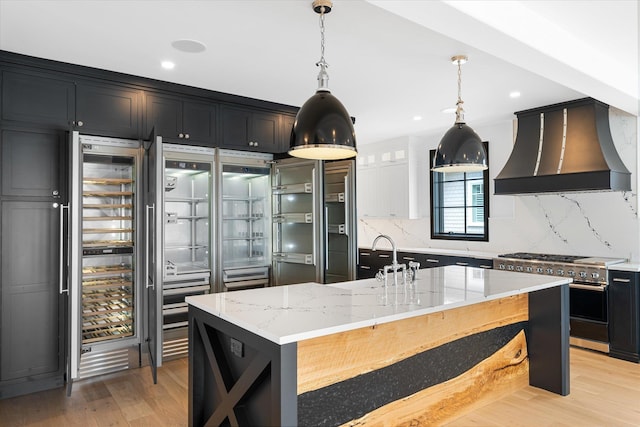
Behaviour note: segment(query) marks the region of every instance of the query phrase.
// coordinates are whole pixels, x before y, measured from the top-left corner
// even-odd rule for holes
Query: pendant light
[[[456,120],[453,126],[445,133],[438,146],[435,155],[432,170],[436,172],[474,172],[488,169],[486,152],[483,145],[482,141],[475,131],[466,124],[464,118],[464,111],[462,107],[463,102],[461,98],[461,65],[467,62],[468,58],[463,55],[458,55],[451,58],[452,63],[458,67],[458,96],[456,112]]]
[[[354,157],[357,153],[354,128],[351,118],[346,109],[340,101],[332,95],[328,88],[328,82],[329,78],[326,70],[328,66],[324,58],[325,41],[324,36],[324,16],[332,10],[332,1],[324,0],[315,0],[312,5],[314,11],[320,14],[321,44],[321,59],[315,64],[321,68],[318,77],[318,88],[315,94],[304,103],[298,112],[292,129],[289,154],[295,157],[322,160],[334,160]]]

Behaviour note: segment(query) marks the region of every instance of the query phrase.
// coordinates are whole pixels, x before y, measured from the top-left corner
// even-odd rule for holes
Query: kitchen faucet
[[[394,285],[398,286],[397,285],[397,271],[402,270],[403,279],[403,283],[406,284],[406,264],[398,264],[397,259],[397,252],[395,242],[387,235],[379,234],[374,240],[372,246],[372,251],[376,251],[376,245],[379,239],[383,238],[389,241],[392,247],[392,264],[383,267],[384,271],[384,284],[386,287],[387,283],[388,271],[392,271],[394,276]]]

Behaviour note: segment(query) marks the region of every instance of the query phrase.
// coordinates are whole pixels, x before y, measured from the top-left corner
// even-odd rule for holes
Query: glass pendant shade
[[[464,123],[457,122],[445,133],[438,146],[434,157],[433,170],[437,172],[470,172],[481,171],[487,169],[487,156],[482,141],[475,131]]]
[[[352,120],[343,104],[326,89],[319,89],[313,96],[306,101],[298,112],[292,129],[289,154],[292,156],[306,159],[331,160],[350,158],[357,155],[355,133]]]

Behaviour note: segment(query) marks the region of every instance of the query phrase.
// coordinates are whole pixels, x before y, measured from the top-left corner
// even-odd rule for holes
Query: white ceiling
[[[335,0],[333,11],[326,16],[326,59],[329,64],[330,88],[356,119],[356,134],[359,145],[401,136],[441,133],[453,123],[454,116],[441,113],[442,109],[455,106],[457,69],[448,60],[454,54],[467,54],[470,61],[462,68],[462,93],[469,126],[512,118],[514,111],[590,96],[637,116],[638,112],[638,27],[640,9],[637,0],[470,1],[401,0],[389,1]],[[319,16],[312,11],[311,0],[202,0],[198,1],[0,0],[0,49],[35,56],[132,74],[297,106],[301,105],[315,92],[320,45]],[[203,42],[207,48],[203,53],[184,53],[171,47],[172,40],[191,39]],[[177,66],[170,72],[159,67],[162,60],[173,60]],[[508,98],[513,89],[523,93],[519,99]],[[420,122],[412,119],[417,115],[424,117]]]

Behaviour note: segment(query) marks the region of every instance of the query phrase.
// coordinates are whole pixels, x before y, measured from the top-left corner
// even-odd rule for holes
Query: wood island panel
[[[373,326],[302,341],[298,342],[298,395],[316,389],[362,374],[379,369],[414,355],[466,336],[490,330],[506,325],[528,320],[528,293],[474,305]]]

